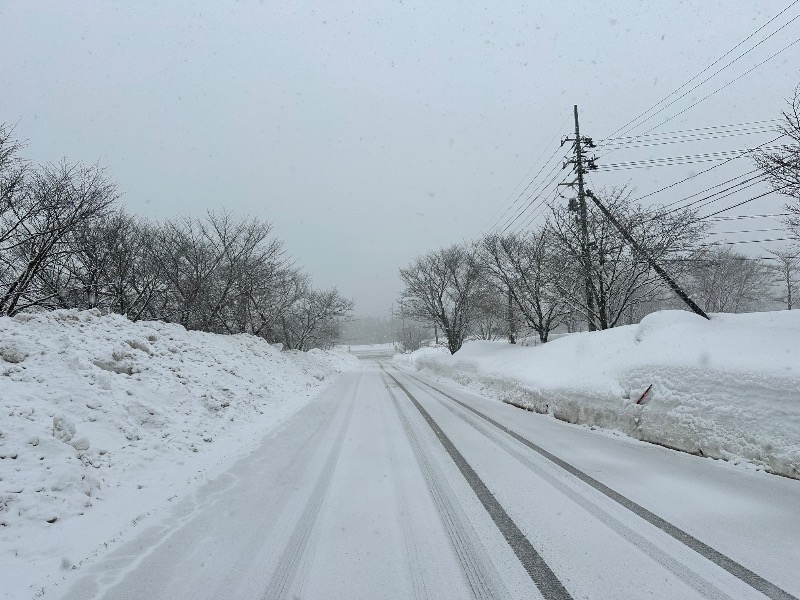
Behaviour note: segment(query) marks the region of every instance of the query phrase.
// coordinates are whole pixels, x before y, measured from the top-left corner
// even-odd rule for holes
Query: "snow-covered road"
[[[371,361],[342,378],[263,441],[257,450],[177,504],[171,512],[109,554],[75,573],[70,586],[59,586],[50,597],[77,599],[225,599],[530,598],[789,599],[800,595],[800,482],[684,454],[626,438],[567,424],[477,396],[459,388]]]

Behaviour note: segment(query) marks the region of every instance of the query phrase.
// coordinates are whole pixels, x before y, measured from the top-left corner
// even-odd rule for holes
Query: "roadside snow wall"
[[[646,316],[640,324],[591,333],[576,333],[534,348],[519,347],[502,342],[469,342],[453,356],[440,349],[424,349],[394,359],[401,365],[449,377],[484,394],[565,421],[617,430],[633,437],[699,455],[736,461],[743,459],[782,475],[800,478],[800,310],[744,314],[713,314],[710,322],[685,311],[663,311]],[[644,391],[652,385],[649,394],[637,405]]]
[[[281,352],[260,338],[247,335],[226,336],[189,331],[178,325],[155,322],[132,322],[118,315],[101,316],[95,311],[58,311],[42,314],[21,314],[14,318],[0,318],[0,532],[17,554],[24,551],[30,532],[83,514],[105,501],[125,496],[142,498],[146,507],[147,488],[157,488],[163,496],[175,480],[183,481],[228,454],[234,454],[309,401],[333,374],[354,367],[359,361],[345,352]]]

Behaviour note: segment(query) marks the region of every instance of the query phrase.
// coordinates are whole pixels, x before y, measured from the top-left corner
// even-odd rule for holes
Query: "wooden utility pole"
[[[570,203],[570,210],[577,210],[581,236],[581,259],[584,278],[585,295],[587,310],[587,323],[589,332],[597,329],[591,274],[591,262],[588,235],[587,210],[584,177],[586,170],[596,168],[593,158],[586,159],[584,155],[584,148],[593,148],[594,144],[590,137],[581,137],[579,125],[578,106],[574,104],[574,117],[575,135],[574,139],[567,137],[562,140],[562,145],[568,141],[573,141],[574,158],[564,164],[572,164],[577,180],[567,185],[577,187],[577,207]]]
[[[394,323],[394,305],[392,302],[390,309],[390,334],[391,342],[394,348],[396,347],[396,343],[397,337],[395,328]]]
[[[621,224],[615,217],[599,200],[591,191],[586,191],[586,195],[590,197],[603,214],[629,243],[636,252],[643,256],[650,266],[667,284],[690,309],[695,313],[709,320],[707,315],[688,295],[677,283],[650,255]]]
[[[514,307],[511,288],[510,285],[507,289],[507,315],[508,337],[509,344],[516,344],[516,327]]]

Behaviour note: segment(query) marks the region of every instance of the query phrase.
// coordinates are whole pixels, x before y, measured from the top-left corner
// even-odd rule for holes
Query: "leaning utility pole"
[[[574,104],[575,139],[566,137],[562,140],[561,145],[568,141],[573,141],[574,159],[565,162],[564,167],[568,164],[572,164],[577,180],[565,185],[577,187],[577,208],[572,201],[568,207],[572,212],[577,209],[581,232],[581,259],[584,277],[588,330],[593,331],[597,329],[591,278],[591,261],[589,250],[586,198],[584,183],[584,175],[587,169],[597,169],[593,158],[585,159],[583,149],[595,147],[591,138],[580,136],[578,113],[578,107]]]
[[[595,204],[620,233],[630,244],[637,253],[644,257],[650,266],[667,284],[690,309],[695,313],[709,320],[707,315],[688,295],[677,283],[650,255],[633,237],[591,191],[587,190],[586,195],[591,198]]]

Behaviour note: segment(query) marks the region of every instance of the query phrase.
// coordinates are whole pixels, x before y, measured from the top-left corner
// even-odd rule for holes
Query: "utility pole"
[[[516,328],[514,308],[511,288],[510,285],[507,289],[507,314],[508,336],[508,340],[509,344],[516,344]]]
[[[587,137],[581,137],[579,127],[578,106],[574,104],[574,115],[575,137],[562,139],[561,145],[568,141],[573,141],[574,158],[563,165],[572,164],[577,180],[565,185],[577,187],[577,208],[571,200],[569,207],[571,211],[577,210],[581,233],[581,258],[584,275],[585,299],[586,297],[588,331],[593,331],[597,329],[591,278],[591,259],[589,250],[586,197],[584,183],[584,175],[588,169],[596,169],[594,157],[588,159],[584,157],[584,148],[594,148],[595,146],[591,138]]]
[[[668,285],[691,310],[706,319],[710,319],[707,315],[688,295],[677,283],[650,255],[633,237],[591,191],[587,190],[585,195],[589,196],[606,218],[611,222],[624,238],[628,241],[635,251],[645,258],[650,266]]]
[[[406,344],[408,341],[408,337],[405,323],[405,319],[404,304],[400,302],[401,318],[401,344]]]
[[[394,305],[392,302],[390,309],[390,334],[391,342],[394,349],[396,346],[396,332],[394,324]]]

